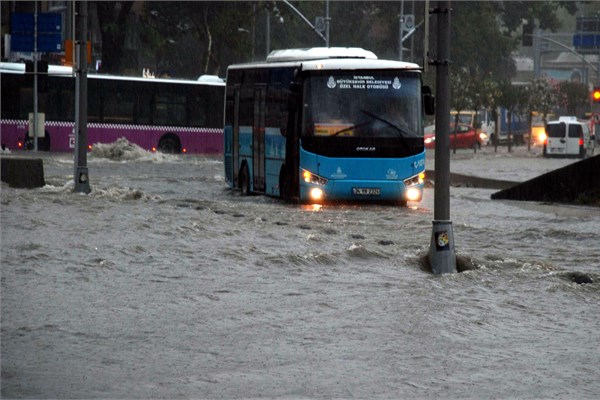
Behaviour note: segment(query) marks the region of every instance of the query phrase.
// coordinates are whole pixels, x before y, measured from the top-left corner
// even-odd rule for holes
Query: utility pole
[[[326,0],[326,15],[325,19],[326,29],[326,47],[330,48],[330,23],[331,19],[329,13],[329,0]]]
[[[77,18],[79,25],[79,39],[76,44],[77,59],[76,68],[76,119],[75,123],[76,137],[76,141],[74,161],[75,170],[74,175],[75,187],[73,191],[86,194],[91,191],[89,183],[89,177],[87,165],[87,149],[88,145],[87,128],[87,59],[87,1],[80,1],[78,9]]]
[[[449,71],[450,55],[450,1],[437,1],[437,7],[433,11],[437,16],[437,60],[433,61],[436,66],[436,73],[437,101],[435,122],[436,130],[435,153],[435,182],[434,205],[434,216],[432,233],[429,252],[429,262],[434,274],[456,273],[456,259],[452,226],[450,218],[450,140],[449,136],[450,118],[450,75]]]
[[[38,27],[38,4],[37,0],[34,3],[34,48],[33,57],[34,79],[34,100],[33,123],[33,129],[34,149],[37,153],[38,147],[38,126],[39,122],[38,115],[38,103],[39,99],[38,90]]]
[[[266,38],[265,36],[266,50],[265,59],[267,58],[270,52],[270,19],[271,11],[267,8],[265,8],[266,22]]]
[[[399,53],[399,60],[403,62],[403,41],[402,41],[404,22],[404,0],[401,0],[401,6],[399,22],[399,45],[398,43],[399,49],[398,48]]]

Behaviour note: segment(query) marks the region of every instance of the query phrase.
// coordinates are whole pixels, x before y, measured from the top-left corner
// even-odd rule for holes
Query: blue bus
[[[380,60],[371,52],[360,48],[333,48],[273,50],[264,62],[228,66],[227,70],[224,135],[224,161],[226,181],[230,187],[240,189],[243,195],[255,193],[279,197],[291,202],[318,204],[339,201],[391,202],[406,206],[407,202],[421,201],[424,181],[425,155],[423,132],[424,109],[433,114],[433,97],[429,88],[422,86],[421,70],[417,64],[396,61]]]

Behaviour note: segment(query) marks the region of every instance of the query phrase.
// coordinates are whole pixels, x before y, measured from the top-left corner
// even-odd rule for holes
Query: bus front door
[[[254,106],[253,141],[253,181],[254,191],[259,192],[265,192],[265,111],[266,87],[260,87],[254,89]]]

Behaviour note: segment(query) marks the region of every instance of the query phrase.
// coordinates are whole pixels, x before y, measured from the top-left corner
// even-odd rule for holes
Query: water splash
[[[133,143],[129,142],[126,138],[120,138],[112,143],[97,143],[92,146],[92,150],[90,154],[91,158],[105,159],[122,162],[127,161],[138,161],[161,162],[172,160],[175,156],[157,152],[150,152]]]

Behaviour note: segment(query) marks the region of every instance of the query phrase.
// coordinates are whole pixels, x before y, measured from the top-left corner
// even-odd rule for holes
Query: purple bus
[[[223,154],[223,115],[225,84],[222,79],[212,76],[202,76],[197,81],[187,80],[144,78],[89,74],[88,79],[88,143],[92,146],[97,143],[111,143],[122,137],[146,150],[173,153]],[[75,144],[74,124],[75,110],[75,80],[71,67],[49,66],[48,73],[38,76],[38,120],[45,121],[43,135],[37,138],[38,150],[63,152],[73,151]],[[34,149],[34,139],[29,132],[29,119],[34,107],[33,76],[25,72],[25,65],[16,63],[0,63],[1,101],[2,105],[0,127],[2,148],[13,150]]]

